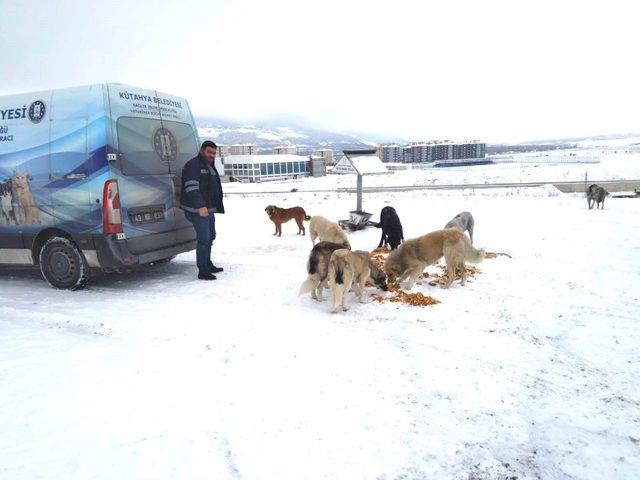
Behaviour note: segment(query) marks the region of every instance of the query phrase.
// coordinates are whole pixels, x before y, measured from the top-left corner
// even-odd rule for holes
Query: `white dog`
[[[325,241],[340,244],[346,244],[349,249],[351,248],[348,239],[347,235],[337,223],[332,222],[324,217],[318,215],[311,217],[309,228],[309,232],[312,243],[315,245],[315,239],[319,237],[319,241]]]

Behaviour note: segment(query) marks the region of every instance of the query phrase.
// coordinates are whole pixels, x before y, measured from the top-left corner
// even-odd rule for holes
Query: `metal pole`
[[[363,183],[363,179],[362,175],[358,175],[357,178],[357,211],[360,212],[362,211],[362,197]]]
[[[585,179],[584,188],[586,194],[588,179],[587,181],[588,176],[588,172],[585,172]]]

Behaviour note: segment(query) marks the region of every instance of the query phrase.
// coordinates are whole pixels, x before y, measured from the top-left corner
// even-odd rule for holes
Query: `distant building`
[[[276,147],[272,147],[272,153],[275,154],[291,154],[296,155],[298,152],[298,148],[295,146],[280,146]]]
[[[253,155],[257,154],[257,149],[256,145],[250,144],[234,144],[229,147],[229,155]]]
[[[230,148],[228,145],[220,144],[219,145],[216,141],[217,147],[217,156],[223,158],[229,155],[230,153]]]
[[[412,151],[410,146],[406,146],[402,147],[402,160],[400,160],[404,163],[413,163]]]
[[[404,155],[403,162],[408,163],[428,163],[446,160],[465,159],[484,158],[486,153],[486,144],[477,141],[467,142],[453,142],[445,140],[444,141],[422,142],[415,142],[408,145],[404,148]]]
[[[403,161],[403,147],[395,144],[391,145],[381,145],[378,149],[378,155],[383,163],[399,163]]]
[[[316,177],[326,176],[326,168],[325,157],[312,155],[310,158],[310,172],[311,176]]]
[[[321,149],[314,151],[312,155],[318,157],[322,157],[324,160],[326,166],[333,165],[335,160],[334,159],[334,153],[332,149]]]
[[[462,143],[454,145],[453,159],[480,158],[485,157],[486,151],[486,144],[478,142],[469,142],[467,143]]]
[[[257,182],[273,180],[292,179],[311,175],[312,161],[307,157],[298,155],[286,154],[275,155],[231,155],[225,158],[224,170],[226,175],[231,177],[236,180],[247,182]],[[318,170],[314,176],[320,176]]]

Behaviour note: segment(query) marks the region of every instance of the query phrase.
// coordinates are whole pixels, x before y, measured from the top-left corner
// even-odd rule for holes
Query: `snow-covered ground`
[[[537,163],[535,154],[526,154],[508,155],[517,162],[474,166],[401,170],[388,174],[364,176],[363,187],[388,186],[406,186],[493,183],[530,182],[584,181],[586,174],[588,181],[631,179],[640,179],[640,151],[633,153],[616,152],[612,150],[575,149],[550,152],[546,153],[555,157],[563,155],[569,160],[572,154],[600,158],[600,163],[566,163],[560,162],[556,164]],[[224,189],[228,192],[260,192],[274,190],[288,190],[295,188],[302,190],[329,190],[339,188],[356,188],[356,176],[352,174],[339,175],[330,174],[324,177],[250,184],[230,183]],[[545,152],[541,152],[540,162],[544,161]]]
[[[604,210],[588,210],[582,195],[562,195],[551,188],[471,192],[417,192],[365,195],[365,209],[377,214],[384,205],[394,205],[402,219],[407,239],[437,229],[462,209],[472,211],[476,219],[475,245],[513,255],[484,260],[471,283],[444,290],[424,284],[413,288],[441,300],[437,306],[419,307],[390,303],[353,304],[347,313],[329,314],[329,303],[297,296],[311,242],[298,234],[293,222],[283,225],[283,238],[272,237],[273,226],[264,212],[265,205],[298,206],[336,220],[345,217],[355,202],[354,195],[321,193],[227,197],[227,214],[219,216],[214,261],[226,268],[214,283],[195,280],[194,253],[183,254],[169,264],[150,266],[130,275],[107,275],[94,279],[84,292],[52,291],[34,271],[0,271],[0,479],[461,479],[637,479],[640,475],[640,221],[636,199],[608,199]],[[353,248],[371,250],[378,244],[379,230],[369,229],[349,235]]]

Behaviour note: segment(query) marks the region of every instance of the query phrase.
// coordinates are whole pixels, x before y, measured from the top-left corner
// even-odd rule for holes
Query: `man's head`
[[[213,141],[207,140],[202,143],[200,151],[200,155],[208,160],[209,163],[213,163],[215,159],[217,149],[217,145]]]

